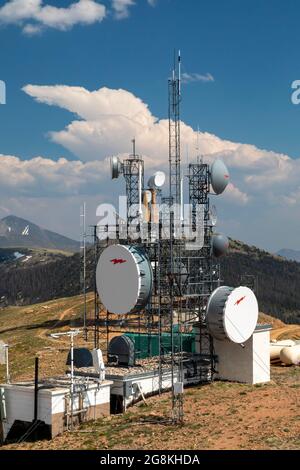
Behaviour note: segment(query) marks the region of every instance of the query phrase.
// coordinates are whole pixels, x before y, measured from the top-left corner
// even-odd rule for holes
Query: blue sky
[[[139,0],[136,6],[132,7],[130,17],[123,21],[108,21],[87,27],[76,26],[70,32],[48,31],[38,37],[24,37],[18,27],[4,27],[0,30],[1,50],[1,78],[6,81],[8,89],[7,108],[1,108],[1,133],[2,151],[17,153],[29,157],[42,152],[53,156],[61,154],[61,149],[53,147],[44,138],[44,133],[67,123],[69,118],[62,112],[41,107],[30,101],[20,89],[27,83],[77,85],[92,89],[105,85],[114,88],[125,88],[135,93],[149,104],[154,114],[160,117],[166,116],[166,81],[174,48],[181,48],[183,56],[183,67],[189,72],[210,72],[215,78],[215,83],[204,86],[195,83],[185,91],[182,116],[187,122],[227,139],[252,143],[264,148],[269,148],[295,156],[299,156],[298,127],[300,108],[295,108],[290,101],[290,83],[299,76],[298,46],[300,38],[298,17],[300,6],[298,1],[256,0],[199,1],[191,0],[158,0],[156,7],[152,9],[145,0]],[[11,141],[16,127],[21,134],[17,142]],[[47,2],[59,6],[70,2]],[[23,120],[30,114],[30,122]]]
[[[62,106],[44,104],[48,97],[42,96],[43,103],[37,102],[36,89],[32,95],[21,90],[25,85],[48,86],[62,85],[82,87],[90,91],[104,87],[127,90],[147,104],[153,115],[162,120],[167,114],[167,84],[174,48],[180,48],[182,53],[183,71],[189,74],[211,74],[213,81],[195,81],[183,86],[182,120],[192,128],[218,136],[222,140],[252,145],[260,149],[271,151],[297,159],[300,155],[299,131],[300,107],[291,104],[291,82],[300,78],[298,54],[300,39],[299,17],[300,3],[296,0],[285,2],[278,0],[157,0],[152,7],[147,0],[138,0],[128,7],[128,15],[116,20],[111,1],[98,0],[108,8],[104,21],[83,25],[75,24],[66,31],[43,23],[41,31],[36,34],[25,34],[22,28],[37,19],[7,20],[0,27],[1,60],[0,67],[0,79],[5,81],[7,86],[7,104],[0,107],[0,154],[19,157],[23,161],[39,156],[54,160],[62,156],[70,160],[83,160],[82,154],[59,142],[53,142],[49,136],[50,131],[60,132],[73,121],[74,115]],[[224,211],[223,226],[231,235],[273,250],[286,246],[298,248],[299,226],[290,225],[294,236],[282,234],[278,218],[287,216],[284,207],[274,201],[269,202],[267,215],[260,209],[266,204],[261,191],[261,197],[238,209],[239,219],[233,219],[230,202],[220,204],[220,210]],[[48,217],[42,216],[41,209],[29,211],[28,216],[52,228],[76,237],[77,214],[69,219],[68,228],[59,223],[53,210],[54,204],[50,200]],[[262,233],[252,232],[241,224],[246,210],[257,220],[271,218],[270,231],[262,228]],[[26,217],[26,204],[13,202],[11,195],[0,215],[10,210]],[[298,206],[299,181],[294,181],[292,189],[293,197],[287,223],[291,223]],[[243,182],[247,176],[233,166],[231,174],[236,175],[238,189],[244,193]],[[283,197],[291,199],[288,177],[280,187]],[[68,7],[73,1],[44,1],[43,5]],[[19,197],[39,198],[38,192],[29,195],[21,188]],[[269,195],[277,191],[275,179]],[[270,238],[278,228],[276,241]],[[0,8],[10,2],[0,0]],[[248,167],[255,178],[255,169]],[[105,190],[106,195],[110,190],[109,185]],[[84,200],[84,191],[80,195]]]

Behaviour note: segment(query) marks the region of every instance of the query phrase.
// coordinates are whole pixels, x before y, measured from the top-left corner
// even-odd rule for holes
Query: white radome
[[[103,251],[98,262],[96,273],[96,281],[98,293],[102,303],[108,312],[116,314],[122,314],[133,313],[142,309],[148,302],[152,287],[152,269],[150,263],[142,251],[135,247],[116,244],[108,247]]]
[[[251,337],[257,325],[259,309],[257,300],[253,291],[247,287],[242,286],[237,288],[232,288],[223,286],[216,289],[210,297],[207,307],[207,322],[208,328],[213,337],[220,340],[229,340],[235,343],[243,343]]]

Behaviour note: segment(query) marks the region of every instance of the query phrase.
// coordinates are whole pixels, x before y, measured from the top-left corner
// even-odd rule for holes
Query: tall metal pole
[[[169,202],[171,207],[175,203],[175,212],[170,206],[170,237],[169,247],[170,267],[169,274],[170,290],[169,294],[170,310],[171,362],[172,398],[172,419],[174,423],[181,423],[183,419],[183,395],[178,390],[177,383],[182,381],[183,373],[182,369],[183,365],[182,360],[182,341],[179,322],[182,317],[178,310],[178,326],[177,342],[175,345],[174,330],[174,308],[175,302],[181,311],[181,281],[182,269],[180,241],[175,239],[175,231],[177,232],[183,221],[183,212],[182,208],[183,200],[183,190],[181,172],[181,152],[180,129],[180,112],[181,90],[181,56],[179,51],[177,59],[174,60],[174,67],[172,77],[168,82],[169,88]],[[177,356],[176,354],[175,347],[179,349]],[[176,377],[175,374],[175,365],[176,367]],[[175,284],[175,275],[177,281]]]
[[[96,274],[96,268],[98,259],[97,238],[97,226],[94,226],[94,347],[95,349],[99,349],[99,324],[98,326],[99,318],[98,297],[97,291]]]
[[[10,383],[10,379],[9,364],[9,351],[8,353],[9,346],[7,345],[3,346],[5,347],[5,352],[6,368],[6,381],[8,385]]]
[[[36,423],[38,419],[38,394],[39,372],[39,359],[37,356],[35,359],[35,372],[34,391],[34,422]]]
[[[180,135],[180,108],[181,70],[181,57],[179,51],[177,62],[177,65],[175,61],[172,77],[169,81],[169,179],[169,194],[171,200],[173,197],[173,203],[180,204],[181,166]]]
[[[169,279],[170,287],[169,285],[170,293],[170,325],[171,359],[171,375],[172,397],[172,420],[175,421],[175,407],[176,403],[175,392],[175,379],[174,375],[175,359],[174,352],[175,354],[174,347],[174,252],[173,248],[174,220],[174,213],[170,210],[170,264]]]
[[[83,317],[83,324],[84,338],[86,342],[87,340],[87,304],[86,283],[86,204],[84,201],[83,205],[81,217],[82,217],[82,245],[83,267],[82,288],[83,292],[84,308]]]
[[[70,335],[71,339],[71,430],[73,430],[73,419],[74,399],[74,334],[72,331]]]

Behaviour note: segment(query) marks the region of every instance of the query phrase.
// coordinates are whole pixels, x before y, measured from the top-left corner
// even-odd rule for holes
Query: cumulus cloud
[[[135,1],[133,0],[112,0],[112,7],[115,13],[116,20],[117,19],[123,19],[128,17],[130,8],[131,7],[135,5]]]
[[[57,106],[68,110],[73,113],[79,118],[71,122],[64,130],[50,133],[51,139],[67,148],[82,160],[90,160],[103,159],[108,155],[122,153],[126,149],[130,150],[132,136],[137,138],[137,150],[144,154],[148,165],[157,166],[167,161],[168,149],[168,119],[159,120],[153,115],[146,104],[133,94],[123,89],[115,90],[104,87],[98,90],[91,92],[81,87],[73,87],[60,85],[54,86],[45,86],[27,85],[23,89],[28,95],[34,98],[39,102]],[[204,132],[199,134],[199,145],[201,154],[210,154],[229,150],[235,150],[239,144],[217,138],[217,136]],[[181,129],[182,149],[188,145],[196,147],[197,133],[189,126],[182,122]],[[192,147],[191,154],[195,152]]]
[[[47,197],[76,196],[82,194],[99,194],[99,189],[104,179],[108,177],[109,163],[107,160],[101,161],[93,161],[84,163],[80,161],[69,161],[62,157],[57,161],[41,157],[36,157],[29,160],[21,160],[19,157],[0,154],[0,163],[1,167],[0,178],[0,194],[3,196],[22,196],[34,198]]]
[[[43,28],[48,27],[61,30],[67,30],[78,24],[85,25],[89,25],[97,22],[101,22],[106,16],[106,7],[94,0],[79,0],[70,4],[67,8],[53,6],[45,3],[41,0],[10,0],[3,5],[0,9],[0,23],[5,24],[14,24],[21,25],[24,33],[31,35],[41,32]]]
[[[242,191],[236,186],[232,183],[230,182],[227,187],[223,197],[230,203],[232,203],[243,206],[248,204],[249,200],[250,200],[251,196],[246,193]]]
[[[168,121],[164,119],[158,119],[151,112],[147,104],[133,94],[123,89],[115,90],[104,87],[95,91],[89,91],[81,87],[75,87],[59,85],[55,86],[44,86],[26,85],[24,91],[39,102],[54,106],[58,106],[71,112],[77,116],[64,130],[49,133],[51,138],[55,142],[62,145],[84,161],[103,159],[109,155],[123,153],[125,148],[130,150],[132,136],[136,138],[138,151],[144,155],[148,167],[158,167],[167,163],[168,147]],[[197,140],[198,151],[209,161],[220,157],[226,162],[236,179],[235,186],[241,185],[246,196],[239,198],[244,204],[250,202],[249,194],[265,193],[269,192],[270,199],[275,185],[282,193],[286,193],[288,187],[292,186],[296,188],[300,175],[300,160],[293,159],[286,155],[258,148],[252,145],[225,140],[206,132],[197,132],[182,121],[181,126],[181,134],[182,150],[189,146],[191,159],[195,157]],[[239,195],[235,192],[237,201]]]
[[[194,82],[214,82],[215,80],[213,76],[209,73],[204,74],[194,73],[183,73],[182,76],[182,83],[185,84],[191,83]]]
[[[58,7],[50,5],[43,0],[8,0],[0,9],[0,23],[8,25],[11,24],[19,25],[22,29],[23,33],[30,36],[40,34],[47,28],[51,28],[63,31],[69,30],[76,25],[88,25],[101,22],[110,12],[116,20],[121,20],[129,17],[131,8],[136,4],[136,0],[111,0],[108,8],[98,0],[73,0],[68,7]],[[156,0],[148,0],[148,4],[153,7],[156,5]]]
[[[23,30],[24,33],[29,36],[34,35],[36,35],[42,33],[43,29],[44,28],[40,25],[36,24],[29,24],[31,23],[24,25]]]
[[[110,203],[119,192],[114,184],[123,192],[124,183],[122,179],[112,182],[108,176],[108,155],[120,155],[131,151],[131,138],[136,137],[137,151],[145,156],[147,174],[158,168],[168,170],[168,120],[155,117],[146,103],[132,93],[122,89],[116,90],[107,88],[91,91],[84,88],[60,85],[54,86],[26,85],[23,90],[38,102],[68,110],[73,114],[73,119],[66,128],[49,133],[50,138],[55,142],[62,145],[78,157],[79,161],[70,162],[62,158],[57,162],[39,157],[28,161],[23,161],[15,157],[0,157],[1,166],[0,191],[3,195],[1,205],[5,208],[16,207],[11,200],[7,202],[5,193],[12,197],[19,195],[30,199],[40,194],[50,202],[61,195],[65,205],[67,200],[72,201],[72,211],[76,202],[87,194],[94,205],[103,198]],[[224,230],[230,235],[263,246],[279,249],[282,244],[279,232],[280,220],[284,219],[291,235],[299,232],[299,223],[295,215],[295,208],[300,202],[300,159],[293,159],[286,155],[263,149],[247,144],[221,139],[217,136],[206,132],[198,132],[185,123],[181,121],[181,132],[182,150],[189,146],[189,162],[194,161],[196,153],[200,153],[208,163],[217,158],[222,158],[228,166],[231,174],[231,182],[222,196],[214,196],[221,213],[219,228]],[[13,173],[15,182],[9,179]],[[294,235],[294,244],[299,239]],[[182,154],[182,161],[187,159]]]

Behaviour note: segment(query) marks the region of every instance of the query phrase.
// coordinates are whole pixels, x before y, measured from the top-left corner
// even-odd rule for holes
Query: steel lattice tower
[[[189,165],[189,201],[192,208],[192,222],[193,230],[203,230],[203,246],[187,252],[187,260],[189,275],[187,290],[187,296],[191,309],[195,309],[198,318],[195,323],[198,333],[199,354],[203,361],[203,366],[199,369],[201,381],[208,377],[212,380],[215,369],[215,357],[213,347],[213,341],[206,327],[205,314],[206,306],[209,298],[214,289],[219,286],[220,279],[219,264],[214,263],[212,255],[212,238],[213,232],[210,217],[210,169],[208,164],[203,163],[198,156],[198,162]],[[197,225],[201,220],[202,228]],[[201,209],[200,214],[197,212]]]
[[[179,52],[177,70],[176,70],[175,63],[172,78],[168,80],[169,94],[169,179],[169,195],[175,204],[180,204],[181,196],[181,169],[180,165],[181,161],[180,140],[180,62],[181,60]]]
[[[172,421],[179,424],[183,422],[183,393],[176,391],[176,381],[183,383],[182,341],[181,322],[181,300],[175,302],[176,297],[181,299],[182,293],[182,265],[181,258],[182,244],[181,240],[176,240],[174,228],[181,222],[178,219],[179,214],[177,208],[182,204],[181,183],[180,113],[181,59],[179,51],[177,65],[174,59],[174,67],[172,77],[168,82],[169,110],[169,192],[169,202],[170,208],[173,204],[177,205],[175,211],[171,209],[169,216],[170,217],[168,249],[166,253],[166,260],[162,263],[168,266],[169,293],[168,298],[170,320],[171,350],[172,392]],[[179,351],[175,347],[174,318],[174,309],[176,303],[178,319],[178,330],[176,335],[179,340]]]
[[[123,165],[123,172],[126,183],[127,207],[127,221],[129,222],[136,218],[139,207],[141,203],[140,197],[144,187],[144,160],[140,156],[135,154],[135,139],[133,139],[133,153],[128,159],[124,160]]]

